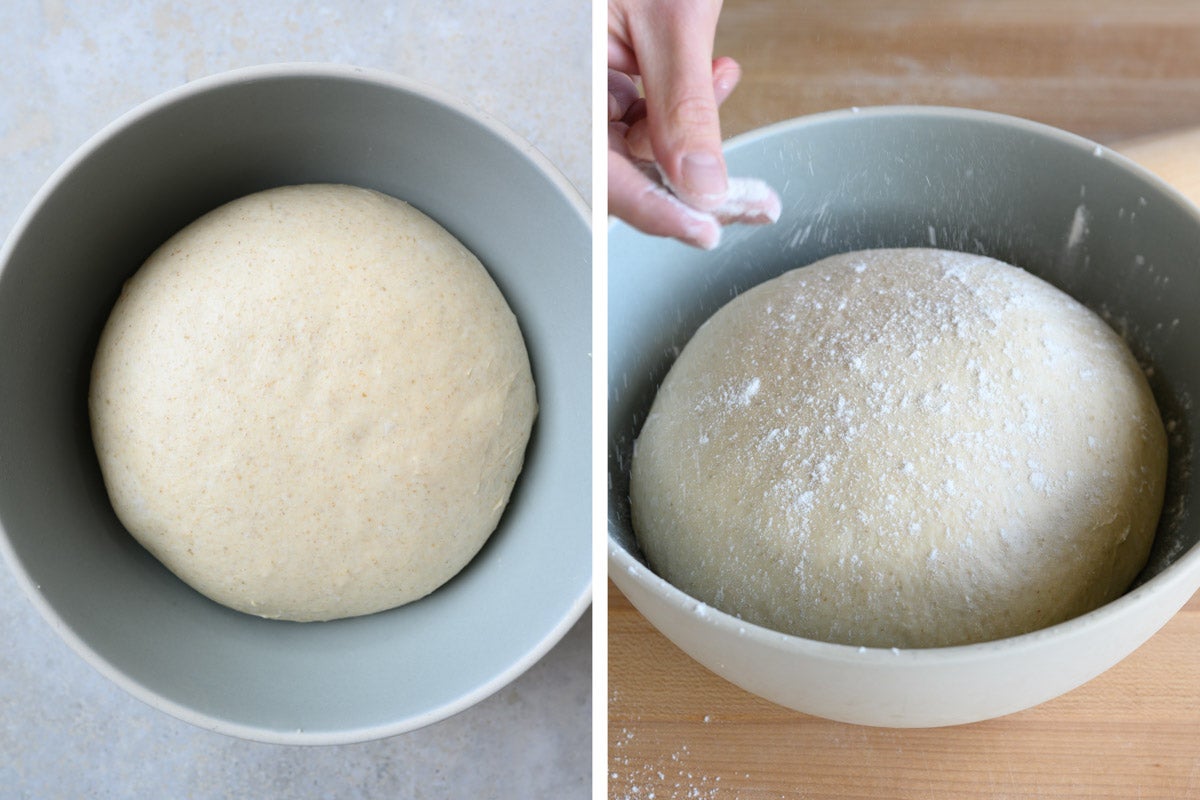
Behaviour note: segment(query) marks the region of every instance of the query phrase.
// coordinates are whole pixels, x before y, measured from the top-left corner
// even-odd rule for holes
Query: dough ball
[[[107,489],[118,517],[135,538],[184,581],[217,602],[259,616],[304,621],[362,615],[417,600],[450,579],[475,555],[496,526],[520,470],[537,406],[527,353],[514,315],[480,262],[444,229],[409,205],[376,192],[340,185],[305,185],[268,190],[231,202],[197,220],[161,246],[125,286],[98,343],[89,398],[94,442]]]
[[[632,522],[650,566],[684,592],[753,623],[812,639],[875,647],[928,647],[978,642],[1032,631],[1089,611],[1123,594],[1146,560],[1162,505],[1166,464],[1166,436],[1145,377],[1123,341],[1102,320],[1063,293],[1020,269],[980,256],[926,249],[864,251],[835,256],[761,284],[731,301],[700,328],[669,371],[636,443],[631,476]]]

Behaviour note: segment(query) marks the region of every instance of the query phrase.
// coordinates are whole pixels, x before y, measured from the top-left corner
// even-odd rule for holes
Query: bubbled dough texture
[[[977,642],[1031,631],[1087,612],[1123,593],[1146,560],[1162,504],[1166,457],[1165,432],[1143,374],[1122,340],[1092,312],[1029,273],[984,257],[926,249],[847,253],[783,275],[738,296],[702,326],[669,371],[636,444],[631,487],[633,522],[648,563],[666,579],[698,599],[754,623],[808,638],[863,646],[926,647]]]
[[[102,335],[93,369],[90,403],[94,439],[106,485],[120,520],[142,544],[188,584],[220,603],[259,616],[306,621],[361,615],[420,599],[457,573],[476,554],[497,524],[521,467],[537,404],[528,359],[515,317],[480,262],[443,228],[407,204],[375,192],[331,184],[272,189],[234,201],[206,215],[166,242],[127,283]]]

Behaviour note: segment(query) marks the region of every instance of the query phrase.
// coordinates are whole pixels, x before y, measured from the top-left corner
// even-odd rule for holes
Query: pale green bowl
[[[300,64],[250,68],[197,81],[142,105],[98,133],[56,172],[22,215],[0,255],[0,548],[44,618],[92,665],[141,700],[197,725],[237,736],[280,743],[337,743],[384,737],[431,723],[477,702],[515,678],[557,642],[588,606],[591,582],[590,509],[591,240],[589,210],[572,187],[525,141],[454,99],[385,73],[339,66]],[[461,574],[425,599],[388,612],[336,622],[302,624],[263,620],[226,609],[192,591],[143,550],[118,523],[100,480],[86,413],[88,374],[96,339],[122,283],[157,245],[190,221],[227,200],[267,187],[306,182],[342,182],[373,188],[406,200],[439,222],[481,257],[520,319],[537,383],[540,413],[513,500],[494,536]]]
[[[651,623],[702,664],[751,692],[800,711],[849,722],[887,726],[934,726],[969,722],[1007,714],[1053,698],[1097,675],[1134,650],[1169,619],[1200,586],[1200,531],[1188,509],[1200,476],[1191,471],[1192,433],[1200,427],[1191,398],[1200,397],[1200,212],[1158,178],[1097,144],[1042,125],[994,114],[942,108],[883,108],[839,112],[794,120],[739,137],[728,145],[730,173],[764,178],[781,191],[784,213],[776,226],[732,231],[719,249],[706,253],[640,235],[623,224],[611,228],[609,242],[609,568],[612,579]],[[831,644],[775,633],[703,606],[650,571],[642,561],[628,517],[628,468],[632,444],[661,379],[699,324],[740,291],[776,275],[838,252],[870,247],[933,246],[986,254],[1027,268],[1112,318],[1140,355],[1154,366],[1151,384],[1172,431],[1166,514],[1140,585],[1114,602],[1082,617],[1027,635],[971,646],[894,652]]]

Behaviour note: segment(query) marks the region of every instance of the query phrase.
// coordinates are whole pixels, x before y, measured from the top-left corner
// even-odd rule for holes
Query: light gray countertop
[[[538,147],[590,201],[592,192],[590,145],[590,4],[563,0],[510,4],[463,0],[434,3],[370,0],[299,4],[277,0],[194,0],[186,4],[143,0],[100,0],[96,2],[13,0],[0,5],[0,232],[7,236],[21,211],[50,173],[93,133],[141,101],[201,76],[253,64],[288,61],[330,61],[384,69],[433,85],[494,116]],[[307,748],[250,743],[199,729],[145,706],[93,671],[44,623],[7,570],[1,570],[0,592],[0,798],[164,797],[177,798],[575,798],[591,796],[591,615],[589,611],[544,658],[516,681],[471,709],[419,731],[367,744]]]

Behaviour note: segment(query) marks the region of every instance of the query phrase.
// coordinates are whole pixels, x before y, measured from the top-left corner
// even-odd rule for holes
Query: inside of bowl
[[[1200,215],[1165,187],[1091,142],[1038,125],[995,115],[948,109],[878,109],[837,113],[785,123],[741,138],[727,152],[731,173],[766,178],[781,194],[784,212],[775,227],[732,229],[719,249],[706,253],[642,235],[618,223],[609,238],[609,527],[611,539],[640,558],[628,513],[628,468],[634,441],[659,385],[676,356],[702,322],[741,290],[834,253],[877,247],[936,247],[982,254],[1018,265],[1063,289],[1105,317],[1124,336],[1145,365],[1171,440],[1166,505],[1151,558],[1139,581],[1156,575],[1195,545],[1200,529],[1189,523],[1188,499],[1197,491],[1190,464],[1200,366],[1193,355],[1200,340],[1200,320],[1191,308],[1200,292]]]
[[[53,182],[15,233],[0,283],[0,372],[0,519],[16,562],[52,622],[102,670],[143,699],[204,726],[272,741],[346,741],[396,733],[439,719],[494,691],[536,660],[583,612],[590,594],[590,225],[579,201],[523,145],[452,104],[396,82],[346,70],[296,68],[241,75],[146,106],[90,144]],[[269,621],[227,610],[190,590],[137,545],[119,524],[106,498],[91,442],[85,399],[95,342],[123,282],[172,232],[225,201],[266,187],[309,182],[342,182],[378,189],[414,204],[460,238],[486,265],[518,316],[535,373],[540,411],[522,475],[499,529],[465,570],[429,597],[401,608],[363,618],[308,624]]]

